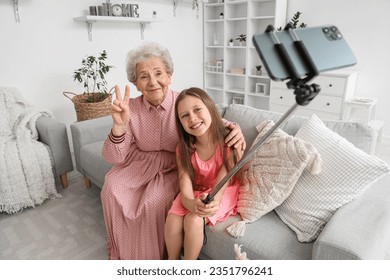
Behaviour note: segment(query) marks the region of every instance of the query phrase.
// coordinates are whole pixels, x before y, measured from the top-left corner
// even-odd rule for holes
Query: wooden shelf
[[[92,41],[92,27],[94,23],[99,22],[112,22],[116,23],[121,22],[135,23],[139,23],[140,27],[141,39],[144,39],[144,32],[146,25],[146,24],[150,24],[152,23],[161,21],[162,20],[134,17],[126,17],[104,16],[91,16],[88,15],[84,16],[74,17],[74,21],[79,22],[86,22],[88,26],[88,35],[89,41]]]

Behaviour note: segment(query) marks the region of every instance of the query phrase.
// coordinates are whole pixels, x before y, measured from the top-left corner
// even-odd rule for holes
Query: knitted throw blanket
[[[45,110],[39,110],[31,106],[23,99],[18,91],[14,88],[0,87],[0,212],[13,213],[17,213],[28,207],[33,207],[42,203],[48,198],[56,198],[60,197],[56,190],[49,152],[45,146],[38,141],[38,132],[36,128],[36,121],[43,115],[53,118],[52,114]]]

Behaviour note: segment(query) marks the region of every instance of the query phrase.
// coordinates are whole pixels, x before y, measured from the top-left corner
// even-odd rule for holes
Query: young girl
[[[167,217],[165,229],[165,238],[169,259],[180,259],[181,250],[184,246],[184,259],[197,259],[204,241],[204,228],[205,224],[213,225],[226,219],[231,215],[236,214],[239,181],[235,177],[226,183],[209,204],[205,205],[202,201],[210,190],[215,187],[241,157],[243,151],[234,152],[224,144],[224,139],[228,132],[213,101],[206,92],[198,88],[190,88],[181,92],[175,103],[176,121],[179,134],[180,142],[176,150],[180,188],[180,192],[174,201]]]

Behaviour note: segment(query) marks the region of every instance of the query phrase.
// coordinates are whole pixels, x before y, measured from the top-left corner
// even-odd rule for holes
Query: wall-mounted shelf
[[[169,0],[167,1],[171,1],[173,5],[173,16],[176,17],[176,9],[179,4],[179,2],[190,3],[193,5],[193,0]],[[210,0],[198,0],[198,6],[199,4],[198,8],[200,8],[200,6],[202,3],[206,3]],[[221,2],[222,4],[222,0],[220,0]],[[198,11],[197,12],[198,14]]]
[[[143,41],[144,37],[144,32],[146,25],[154,22],[158,22],[161,20],[143,18],[127,17],[102,16],[90,16],[86,15],[88,16],[84,16],[76,17],[75,16],[74,21],[81,22],[86,22],[88,26],[88,35],[89,41],[92,41],[92,27],[94,23],[99,22],[120,22],[139,23],[140,27],[141,38]]]

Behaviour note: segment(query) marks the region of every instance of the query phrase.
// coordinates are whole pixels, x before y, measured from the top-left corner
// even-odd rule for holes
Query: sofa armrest
[[[84,170],[80,163],[80,150],[82,146],[99,141],[105,140],[110,131],[112,127],[112,120],[111,116],[107,116],[84,121],[74,123],[70,125],[72,137],[73,145],[76,167],[79,172],[84,175]]]
[[[59,176],[67,173],[73,170],[73,166],[66,127],[64,123],[61,123],[54,119],[45,116],[38,118],[36,125],[38,132],[38,140],[48,146],[54,163],[54,170],[56,175]]]
[[[313,246],[313,259],[333,259],[337,260],[346,259],[384,259],[389,257],[390,247],[390,175],[387,175],[378,181],[359,198],[341,207],[333,216],[327,224]]]

